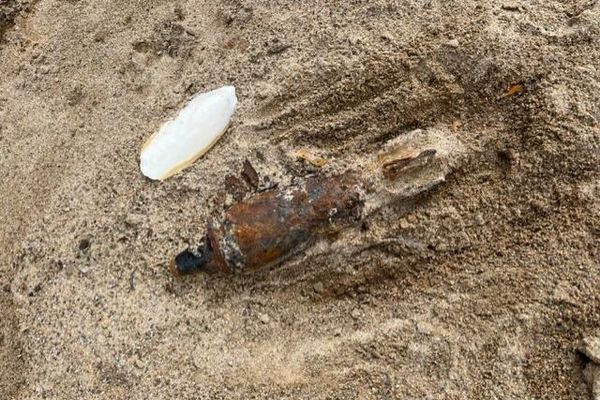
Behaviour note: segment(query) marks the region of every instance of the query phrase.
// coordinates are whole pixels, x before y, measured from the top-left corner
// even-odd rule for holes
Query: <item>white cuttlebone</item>
[[[168,121],[154,134],[143,145],[140,158],[140,168],[142,173],[149,178],[155,180],[163,180],[175,174],[188,167],[209,150],[223,134],[228,126],[237,104],[237,99],[234,86],[225,86],[215,90],[197,95],[184,107],[174,119]]]

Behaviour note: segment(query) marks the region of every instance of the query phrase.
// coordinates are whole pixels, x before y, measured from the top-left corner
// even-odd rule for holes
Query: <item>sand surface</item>
[[[584,399],[588,394],[576,348],[581,338],[600,330],[600,3],[596,0],[477,1],[473,0],[263,1],[0,0],[0,369],[0,399],[246,399],[250,398],[327,399]],[[299,255],[279,268],[246,277],[197,276],[176,280],[165,269],[168,259],[203,235],[206,217],[224,204],[224,178],[250,159],[261,175],[277,182],[314,171],[288,155],[305,146],[335,163],[376,153],[385,141],[416,129],[437,128],[460,140],[466,151],[445,183],[429,192],[382,210],[359,229],[306,256]],[[228,84],[236,85],[240,103],[232,125],[221,141],[191,168],[162,183],[147,181],[138,170],[139,146],[196,93]],[[505,95],[515,84],[522,84],[523,92]]]

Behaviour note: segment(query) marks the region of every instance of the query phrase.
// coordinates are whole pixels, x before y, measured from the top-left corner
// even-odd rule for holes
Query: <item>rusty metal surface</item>
[[[280,262],[317,238],[337,231],[361,219],[363,203],[361,196],[362,186],[360,181],[352,172],[330,177],[311,177],[284,189],[269,190],[250,197],[236,204],[226,211],[222,219],[218,221],[214,219],[209,221],[207,235],[212,253],[211,265],[216,265],[219,270],[226,273],[233,273],[260,269]]]
[[[243,179],[254,189],[258,188],[259,182],[259,177],[257,172],[251,163],[246,159],[243,164],[243,168],[241,174]]]
[[[231,195],[235,201],[241,201],[246,195],[249,191],[249,187],[240,179],[234,175],[228,175],[225,179],[225,189],[227,193],[231,194]]]
[[[426,165],[432,161],[436,154],[436,149],[428,149],[423,151],[415,149],[403,149],[401,148],[389,153],[386,153],[379,156],[379,161],[381,165],[383,175],[389,180],[396,180],[406,172],[420,168]]]
[[[227,211],[223,227],[225,234],[223,244],[230,247],[230,266],[234,268],[256,269],[276,263],[291,254],[299,247],[328,231],[336,231],[353,222],[360,216],[361,205],[358,181],[352,174],[326,178],[318,177],[310,178],[302,185],[281,191],[270,191],[259,194],[244,202],[239,203]]]

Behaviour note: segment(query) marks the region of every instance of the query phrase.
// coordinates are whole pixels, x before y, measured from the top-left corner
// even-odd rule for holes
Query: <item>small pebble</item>
[[[258,316],[259,321],[263,323],[263,324],[267,324],[270,322],[270,318],[268,314],[264,313],[259,313]]]
[[[48,74],[50,71],[50,67],[47,65],[43,65],[39,67],[38,70],[41,74]]]
[[[520,11],[520,7],[518,3],[514,1],[507,1],[502,4],[501,9],[507,11],[516,12]]]
[[[480,213],[478,213],[475,217],[475,221],[476,225],[481,226],[483,226],[485,224],[485,220],[482,214]]]
[[[313,289],[316,293],[321,294],[324,292],[324,286],[322,282],[318,282],[313,285]]]
[[[293,46],[291,44],[287,44],[279,43],[281,44],[276,44],[272,46],[270,46],[267,50],[267,54],[272,55],[281,53]]]
[[[132,214],[128,214],[125,218],[125,219],[124,223],[130,226],[135,226],[139,225],[143,222],[144,218],[144,216],[143,215],[131,213]]]
[[[400,227],[403,231],[404,230],[410,229],[414,227],[414,225],[409,222],[405,219],[401,219],[400,222]]]
[[[458,48],[459,46],[459,41],[457,39],[454,39],[450,40],[446,43],[449,47]]]
[[[360,319],[362,315],[360,309],[356,308],[354,309],[353,309],[351,313],[351,317],[356,320]]]
[[[79,243],[79,250],[84,251],[88,250],[91,244],[90,240],[88,239],[82,239]]]

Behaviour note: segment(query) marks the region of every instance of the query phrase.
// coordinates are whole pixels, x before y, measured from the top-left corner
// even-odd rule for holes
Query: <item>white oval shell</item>
[[[176,118],[165,123],[160,130],[149,138],[142,148],[140,159],[140,168],[142,173],[149,178],[155,180],[163,180],[188,167],[211,148],[226,130],[237,105],[237,99],[234,86],[227,86],[195,96],[179,113]]]

